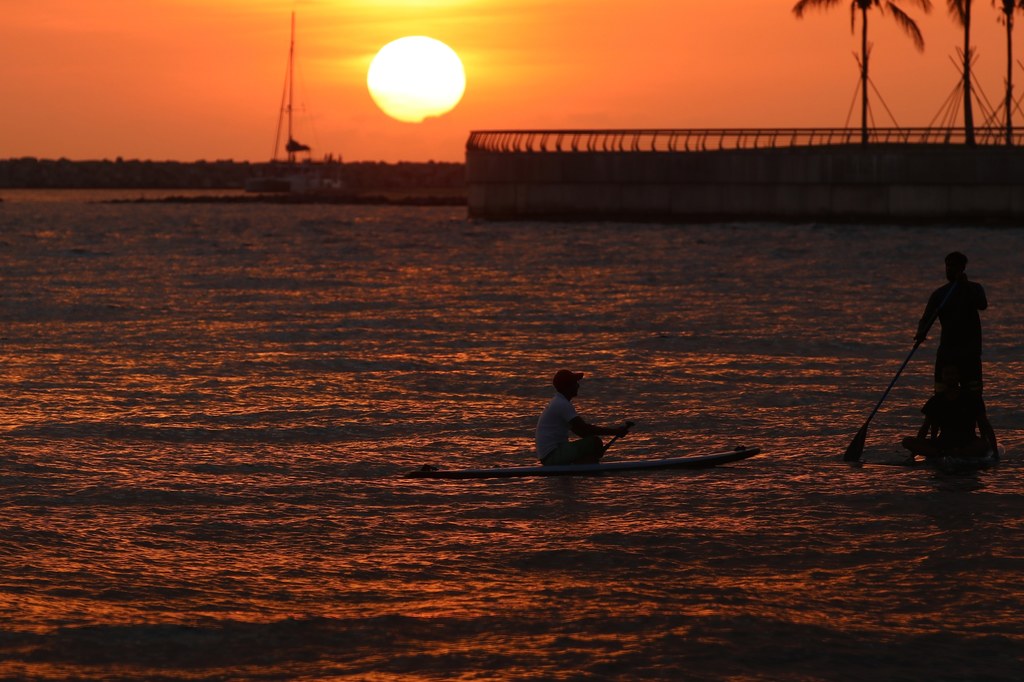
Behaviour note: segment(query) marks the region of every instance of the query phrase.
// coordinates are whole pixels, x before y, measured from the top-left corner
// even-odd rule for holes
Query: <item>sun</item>
[[[456,52],[442,42],[425,36],[407,36],[393,41],[382,47],[371,62],[367,76],[367,85],[372,98],[381,110],[389,116],[402,122],[419,123],[429,117],[440,116],[452,110],[459,102],[464,94],[466,82],[464,67]]]

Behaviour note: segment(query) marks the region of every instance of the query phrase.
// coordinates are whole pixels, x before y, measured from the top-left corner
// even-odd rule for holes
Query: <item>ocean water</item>
[[[111,204],[29,195],[0,204],[0,679],[817,680],[1015,680],[1024,678],[1024,479],[1022,231],[962,225],[925,227],[792,224],[677,225],[469,221],[461,208]],[[869,427],[864,466],[844,464],[841,455],[906,357],[928,294],[943,282],[943,255],[955,249],[970,255],[969,274],[987,288],[991,307],[983,314],[987,403],[1006,456],[995,470],[959,475],[882,463],[900,460],[899,438],[915,431],[930,388],[936,334],[920,348]],[[587,420],[611,425],[632,418],[638,427],[609,451],[608,458],[660,457],[758,445],[759,457],[717,468],[564,479],[448,481],[404,479],[402,473],[427,463],[455,467],[532,463],[532,431],[556,368],[586,372],[577,406]]]

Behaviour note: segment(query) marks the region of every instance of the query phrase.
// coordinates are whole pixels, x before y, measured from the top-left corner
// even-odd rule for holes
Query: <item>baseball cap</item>
[[[579,382],[583,378],[584,374],[582,373],[578,373],[563,369],[558,371],[554,376],[553,380],[553,384],[556,388],[560,388],[566,386]]]

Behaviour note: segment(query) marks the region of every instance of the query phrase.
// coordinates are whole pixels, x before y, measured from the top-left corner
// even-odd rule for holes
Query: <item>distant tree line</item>
[[[0,188],[93,189],[243,189],[247,178],[271,175],[281,170],[277,164],[241,162],[227,160],[187,162],[132,160],[118,158],[114,160],[74,161],[66,159],[49,160],[27,157],[0,161]],[[340,173],[347,187],[355,191],[433,189],[462,189],[465,185],[465,168],[463,163],[445,162],[412,163],[355,162],[340,165]]]
[[[862,140],[865,144],[869,141],[868,128],[869,107],[868,102],[869,72],[868,67],[870,52],[867,38],[868,34],[869,10],[876,10],[881,15],[889,15],[912,39],[919,50],[924,50],[924,38],[915,20],[901,8],[900,4],[914,4],[927,14],[932,8],[931,0],[850,0],[851,29],[855,28],[859,12],[861,23],[860,89],[861,99],[861,120]],[[971,43],[971,27],[975,0],[946,0],[947,9],[952,17],[963,29],[964,40],[960,55],[961,59],[963,108],[965,140],[968,145],[975,145],[972,87],[972,75],[973,49]],[[1017,107],[1013,95],[1013,50],[1012,41],[1013,25],[1016,12],[1024,10],[1024,0],[991,0],[992,5],[998,10],[1000,20],[1006,28],[1007,71],[1002,115],[1006,133],[1006,145],[1012,145],[1013,113]],[[799,19],[810,8],[826,9],[842,4],[842,0],[798,0],[791,10]]]

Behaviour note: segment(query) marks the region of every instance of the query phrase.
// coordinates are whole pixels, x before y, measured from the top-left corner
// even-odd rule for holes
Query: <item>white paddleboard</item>
[[[541,476],[593,475],[597,474],[678,468],[693,469],[711,467],[752,457],[760,452],[760,447],[745,447],[741,446],[732,450],[702,455],[654,459],[606,461],[593,464],[500,467],[467,469],[444,469],[430,465],[406,473],[404,477],[415,478],[450,479],[499,478]]]

